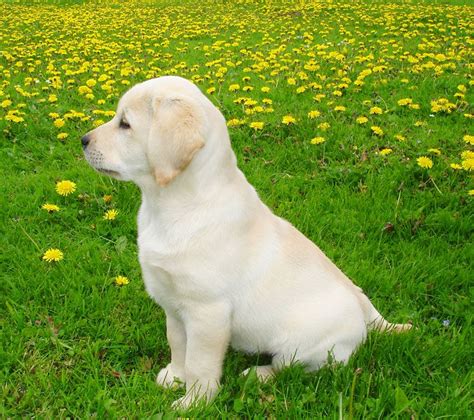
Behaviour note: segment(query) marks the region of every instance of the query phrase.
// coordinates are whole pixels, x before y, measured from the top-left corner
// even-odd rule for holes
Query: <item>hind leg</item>
[[[269,380],[274,377],[276,373],[286,366],[289,366],[293,362],[297,360],[295,354],[289,356],[281,354],[273,355],[272,364],[266,365],[256,366],[255,369],[257,377],[261,382],[265,382]],[[242,375],[248,375],[253,367],[243,370]]]
[[[265,382],[269,380],[274,377],[277,372],[281,370],[285,367],[291,365],[291,363],[298,361],[296,354],[288,355],[278,354],[273,356],[271,365],[264,365],[255,367],[257,376],[261,382]],[[252,368],[248,368],[241,374],[245,375],[249,373]]]
[[[271,365],[264,365],[255,367],[257,377],[261,382],[265,382],[274,377],[276,373],[295,362],[298,362],[304,365],[306,371],[310,372],[318,370],[326,364],[341,363],[346,364],[355,348],[352,342],[347,344],[337,344],[329,348],[326,346],[317,346],[306,354],[299,354],[295,353],[290,355],[279,354],[274,356]],[[242,371],[242,375],[248,375],[252,367]]]
[[[357,345],[353,342],[342,342],[334,344],[330,348],[328,345],[322,346],[318,346],[309,353],[304,356],[301,361],[304,365],[307,372],[316,371],[326,365],[347,364],[350,357],[357,347]]]

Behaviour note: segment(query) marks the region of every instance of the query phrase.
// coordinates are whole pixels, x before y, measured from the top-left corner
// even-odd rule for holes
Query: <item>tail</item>
[[[370,303],[368,316],[366,320],[368,331],[374,331],[395,333],[399,333],[410,330],[412,328],[412,324],[408,323],[404,324],[398,324],[390,323],[384,319],[380,313],[376,310],[374,306]]]

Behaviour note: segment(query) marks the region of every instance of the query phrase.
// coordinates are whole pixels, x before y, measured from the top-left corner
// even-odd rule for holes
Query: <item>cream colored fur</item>
[[[224,117],[196,86],[182,78],[169,76],[147,81],[132,88],[119,101],[116,117],[89,133],[90,141],[84,154],[93,167],[118,179],[132,181],[141,188],[142,201],[138,217],[139,259],[147,292],[166,312],[168,341],[171,349],[171,362],[158,373],[157,382],[166,388],[180,382],[186,385],[186,395],[175,403],[184,408],[201,398],[211,401],[218,389],[225,354],[229,345],[246,352],[263,352],[273,355],[272,365],[256,367],[262,381],[293,361],[300,361],[310,370],[318,369],[328,361],[346,362],[371,329],[393,329],[399,331],[410,328],[408,324],[390,324],[382,318],[366,296],[330,261],[320,249],[288,222],[278,217],[263,203],[238,167],[231,147]]]

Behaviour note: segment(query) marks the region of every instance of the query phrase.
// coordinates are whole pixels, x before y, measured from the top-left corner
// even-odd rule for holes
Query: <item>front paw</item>
[[[189,408],[198,401],[190,395],[187,394],[182,397],[174,401],[171,406],[173,410],[185,410]]]
[[[161,369],[157,376],[156,381],[158,385],[167,388],[173,388],[171,389],[177,388],[183,386],[185,381],[184,374],[174,367],[169,363],[166,367]]]
[[[198,405],[203,404],[203,405],[208,404],[212,401],[217,393],[217,388],[212,390],[208,390],[203,393],[192,390],[188,392],[182,397],[176,400],[172,404],[172,408],[175,410],[185,410]]]

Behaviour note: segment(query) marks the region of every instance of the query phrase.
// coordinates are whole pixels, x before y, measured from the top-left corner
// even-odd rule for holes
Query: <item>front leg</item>
[[[166,313],[166,317],[167,337],[171,352],[171,361],[165,368],[161,369],[157,377],[156,382],[160,385],[166,388],[170,388],[185,383],[185,367],[186,345],[186,335],[184,325],[179,319],[169,313]]]
[[[187,341],[185,363],[186,395],[173,403],[174,408],[186,408],[202,399],[209,403],[218,392],[224,357],[230,340],[230,308],[226,303],[206,304],[208,305],[197,304],[183,317],[185,324]]]

